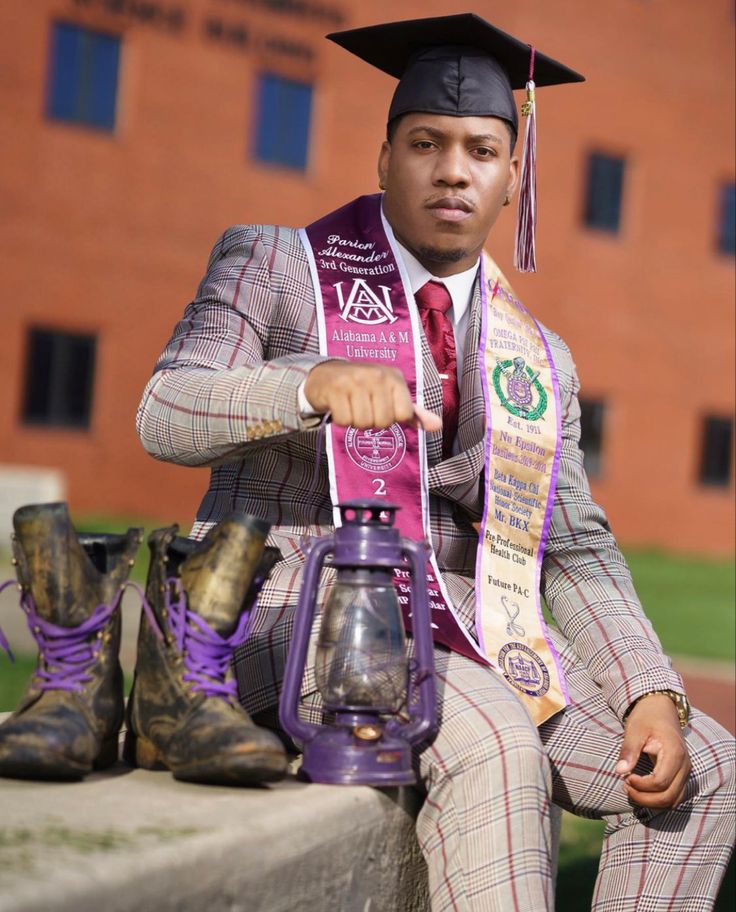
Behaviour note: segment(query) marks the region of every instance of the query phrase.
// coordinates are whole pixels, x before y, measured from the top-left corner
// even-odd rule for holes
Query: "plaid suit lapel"
[[[460,386],[460,402],[458,428],[459,451],[470,449],[482,439],[485,428],[485,417],[482,388],[479,367],[479,345],[481,325],[481,300],[479,284],[476,280],[473,291],[465,339],[463,368]]]

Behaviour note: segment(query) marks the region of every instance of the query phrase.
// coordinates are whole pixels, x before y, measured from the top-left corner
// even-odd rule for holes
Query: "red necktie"
[[[457,378],[457,360],[453,327],[446,313],[452,307],[452,299],[444,284],[434,281],[429,281],[416,292],[415,297],[428,344],[442,381],[443,405],[443,456],[446,458],[452,455],[453,442],[457,431],[459,403],[459,392]]]

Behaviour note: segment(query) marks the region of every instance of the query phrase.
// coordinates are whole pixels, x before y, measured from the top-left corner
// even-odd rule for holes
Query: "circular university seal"
[[[386,429],[374,429],[360,430],[350,427],[347,431],[345,437],[345,448],[351,460],[358,466],[368,472],[380,474],[390,472],[402,463],[406,450],[406,438],[399,424],[395,423]]]
[[[503,407],[517,417],[532,421],[539,419],[545,412],[548,404],[547,393],[538,378],[540,372],[533,372],[522,357],[516,357],[511,360],[497,360],[497,365],[493,372],[492,379],[494,389]],[[506,391],[503,390],[501,380],[502,374],[506,380]]]
[[[517,689],[530,696],[537,697],[543,696],[548,692],[550,685],[550,676],[544,663],[537,653],[523,643],[515,642],[509,642],[500,651],[498,657],[499,664],[507,681]]]

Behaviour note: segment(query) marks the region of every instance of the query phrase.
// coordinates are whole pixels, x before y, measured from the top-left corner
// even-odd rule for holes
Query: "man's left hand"
[[[691,770],[691,765],[676,708],[668,695],[653,692],[636,703],[625,723],[624,738],[616,773],[624,777],[624,786],[632,802],[640,806],[659,809],[676,807],[684,798],[686,781]],[[631,773],[643,752],[649,756],[654,766],[653,771],[646,775]]]

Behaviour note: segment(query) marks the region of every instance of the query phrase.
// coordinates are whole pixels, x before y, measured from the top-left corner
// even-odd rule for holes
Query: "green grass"
[[[6,654],[0,651],[0,712],[10,711],[17,705],[36,665],[36,660],[32,657],[20,655],[15,655],[15,663],[11,664]]]
[[[671,654],[733,661],[736,655],[736,566],[733,560],[715,560],[706,558],[677,556],[653,551],[631,551],[625,552],[637,590],[646,612],[662,642],[665,652]]]

